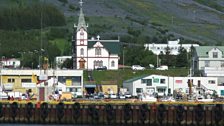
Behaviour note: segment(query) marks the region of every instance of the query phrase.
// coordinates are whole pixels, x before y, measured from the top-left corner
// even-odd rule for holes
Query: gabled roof
[[[208,52],[214,48],[216,48],[222,51],[223,53],[224,51],[224,46],[197,46],[199,47],[195,47],[195,51],[196,51],[198,57],[208,57],[208,53],[206,52]]]
[[[141,76],[135,77],[128,80],[124,81],[124,83],[128,83],[133,82],[135,81],[146,77],[150,75],[143,75]]]
[[[119,40],[88,40],[88,48],[93,48],[94,45],[98,42],[100,42],[104,47],[105,48],[110,52],[108,53],[115,54],[119,54],[120,50],[120,44]]]
[[[167,76],[160,75],[152,74],[150,75],[144,75],[136,77],[133,78],[128,80],[124,81],[124,83],[128,83],[133,82],[137,80],[142,79],[148,77],[159,77],[163,78],[164,77],[169,77]]]

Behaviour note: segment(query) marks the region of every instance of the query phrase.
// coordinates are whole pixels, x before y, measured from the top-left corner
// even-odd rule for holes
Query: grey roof
[[[141,76],[135,77],[131,79],[124,81],[124,83],[128,83],[133,82],[135,81],[146,77],[150,75],[143,75]]]
[[[198,57],[208,57],[208,53],[206,52],[209,52],[211,49],[216,48],[222,51],[223,53],[224,51],[224,46],[197,46],[199,47],[195,47],[195,51],[196,51]]]
[[[87,30],[87,26],[85,22],[84,14],[82,8],[80,8],[80,12],[78,24],[77,29],[77,31],[81,29],[82,28],[84,28],[86,32]]]
[[[98,42],[100,42],[104,47],[105,48],[110,52],[108,53],[115,54],[119,54],[120,50],[120,44],[119,40],[88,40],[88,48],[93,48],[94,45]]]

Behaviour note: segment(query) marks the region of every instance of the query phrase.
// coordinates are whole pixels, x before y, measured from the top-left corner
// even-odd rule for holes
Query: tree
[[[188,66],[188,62],[187,55],[188,55],[186,49],[185,50],[182,46],[179,48],[179,52],[178,50],[179,54],[177,55],[176,62],[176,66],[179,67],[187,67]]]
[[[61,68],[63,68],[72,69],[73,65],[73,60],[71,59],[66,59],[61,66]]]
[[[150,64],[154,64],[155,66],[156,62],[156,56],[150,51],[146,49],[142,46],[138,46],[140,47],[135,47],[125,48],[125,55],[124,53],[125,59],[124,57],[125,61],[126,66],[127,65],[131,65],[138,64],[144,66],[148,66]]]
[[[165,50],[165,54],[164,55],[160,55],[161,63],[162,65],[173,66],[175,65],[175,56],[170,54],[171,52],[171,51],[170,47],[166,47]]]

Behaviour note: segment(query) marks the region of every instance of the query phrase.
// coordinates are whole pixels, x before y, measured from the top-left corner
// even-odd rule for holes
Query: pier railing
[[[18,104],[17,101],[9,104],[5,103],[0,103],[0,123],[19,123],[23,124],[27,123],[34,124],[77,124],[82,125],[82,124],[105,125],[130,125],[130,126],[139,124],[140,125],[153,125],[162,126],[166,125],[173,126],[189,126],[193,125],[202,126],[224,126],[224,108],[223,104],[205,104],[189,105],[153,104],[129,104],[129,103],[121,105],[106,104],[102,105],[94,104],[79,104],[81,103],[67,104],[62,103],[54,104],[49,104],[45,102],[41,104],[35,104],[30,102],[25,104]]]

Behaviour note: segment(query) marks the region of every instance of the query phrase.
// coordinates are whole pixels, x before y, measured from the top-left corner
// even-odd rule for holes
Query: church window
[[[80,35],[80,44],[83,45],[84,43],[84,32],[81,32]]]
[[[94,63],[94,67],[97,66],[98,67],[99,66],[103,66],[103,61],[102,60],[100,61],[97,60],[97,62],[95,59]]]
[[[84,55],[84,49],[82,47],[80,50],[80,55]]]
[[[103,66],[103,61],[99,61],[99,66]]]
[[[101,55],[101,48],[96,48],[95,51],[95,55]]]
[[[111,67],[114,67],[115,66],[115,62],[113,60],[111,63]]]

